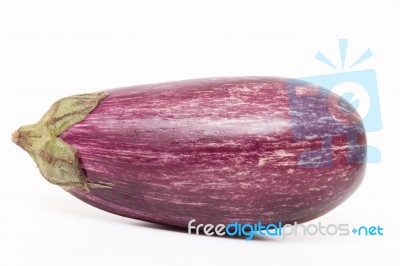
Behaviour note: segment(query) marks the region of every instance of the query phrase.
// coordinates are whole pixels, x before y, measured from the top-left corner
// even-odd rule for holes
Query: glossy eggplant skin
[[[92,188],[88,191],[71,188],[70,193],[89,204],[112,213],[141,220],[187,228],[189,220],[196,219],[196,223],[226,224],[234,222],[245,223],[299,223],[311,220],[326,213],[336,207],[351,195],[361,183],[365,172],[366,140],[365,132],[360,118],[351,105],[333,93],[298,80],[266,77],[238,77],[201,79],[137,86],[107,91],[108,95],[86,118],[63,133],[60,138],[75,148],[88,182],[105,184],[109,187]]]

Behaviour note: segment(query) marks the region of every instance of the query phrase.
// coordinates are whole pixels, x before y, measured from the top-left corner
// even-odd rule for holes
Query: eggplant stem
[[[12,134],[12,141],[29,153],[37,165],[41,173],[49,183],[58,185],[67,190],[74,188],[89,192],[90,188],[99,187],[88,182],[85,174],[80,164],[76,149],[58,137],[60,135],[68,129],[86,118],[89,113],[95,109],[108,94],[104,92],[84,94],[63,98],[54,103],[38,123],[30,125],[22,126]]]

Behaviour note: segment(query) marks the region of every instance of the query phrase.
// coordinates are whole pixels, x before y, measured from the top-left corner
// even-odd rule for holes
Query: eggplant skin
[[[92,188],[86,191],[79,188],[69,189],[71,194],[91,205],[112,213],[145,221],[182,227],[187,227],[190,220],[196,219],[196,223],[225,224],[234,222],[245,223],[299,223],[311,220],[328,212],[340,204],[352,194],[360,184],[365,173],[366,141],[365,131],[360,118],[352,106],[337,95],[298,80],[268,77],[237,77],[200,79],[130,87],[105,91],[108,95],[85,119],[66,130],[59,137],[78,151],[77,155],[88,182],[107,185]]]

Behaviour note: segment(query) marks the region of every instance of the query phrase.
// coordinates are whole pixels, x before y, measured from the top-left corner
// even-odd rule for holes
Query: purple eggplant
[[[130,87],[67,97],[56,102],[38,123],[22,127],[13,134],[13,141],[28,152],[34,160],[42,174],[48,181],[61,187],[76,197],[89,204],[112,213],[145,221],[182,227],[187,227],[190,220],[196,219],[196,223],[227,224],[234,222],[245,223],[302,223],[323,215],[340,204],[352,194],[360,184],[365,173],[366,137],[362,122],[355,109],[347,102],[338,96],[326,90],[299,80],[267,77],[237,77],[200,79]]]

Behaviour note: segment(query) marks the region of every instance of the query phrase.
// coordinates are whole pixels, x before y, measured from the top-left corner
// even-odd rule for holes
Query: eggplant
[[[37,124],[20,127],[11,137],[14,142],[28,152],[36,163],[42,175],[51,183],[59,186],[84,202],[111,213],[140,220],[186,228],[192,219],[204,224],[255,223],[278,223],[289,224],[306,222],[327,213],[347,199],[359,186],[365,173],[366,137],[361,118],[350,104],[337,95],[311,84],[299,80],[273,77],[227,77],[189,80],[129,87],[67,97],[56,102]]]

